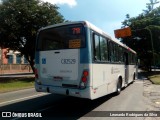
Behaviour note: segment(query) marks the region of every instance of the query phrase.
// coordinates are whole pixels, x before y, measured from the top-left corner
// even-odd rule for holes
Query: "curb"
[[[148,78],[149,81],[153,84],[155,83]]]
[[[15,75],[34,75],[34,73],[7,73],[5,74],[0,74],[0,76],[4,76]]]

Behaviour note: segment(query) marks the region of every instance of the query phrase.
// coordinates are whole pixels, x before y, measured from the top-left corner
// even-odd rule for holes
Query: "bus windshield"
[[[81,23],[76,25],[68,25],[56,27],[49,28],[47,29],[41,30],[38,37],[37,46],[37,50],[40,51],[54,50],[69,49],[76,49],[85,47],[85,35],[84,28]]]

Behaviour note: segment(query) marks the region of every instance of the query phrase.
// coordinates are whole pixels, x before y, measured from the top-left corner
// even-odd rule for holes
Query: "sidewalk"
[[[143,91],[144,99],[146,100],[144,100],[148,106],[148,110],[146,111],[160,111],[160,85],[151,84],[153,83],[149,80],[147,78],[146,81],[145,79],[143,83],[144,85],[144,93]]]

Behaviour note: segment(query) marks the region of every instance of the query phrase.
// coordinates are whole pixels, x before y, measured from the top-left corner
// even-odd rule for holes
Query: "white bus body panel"
[[[92,72],[93,76],[92,79],[93,77],[93,88],[96,92],[95,94],[95,98],[97,98],[111,93],[115,92],[117,88],[117,84],[119,76],[123,76],[123,82],[124,80],[124,65],[108,64],[93,64],[93,68]],[[124,85],[125,84],[122,84],[122,88]]]
[[[70,50],[58,50],[41,52],[40,55],[40,61],[41,59],[40,66],[40,78],[46,79],[50,80],[50,83],[45,82],[45,84],[54,85],[55,87],[55,84],[53,84],[53,81],[59,81],[63,80],[72,81],[72,83],[76,83],[76,80],[78,80],[78,75],[79,57],[79,50],[77,49],[72,49]]]

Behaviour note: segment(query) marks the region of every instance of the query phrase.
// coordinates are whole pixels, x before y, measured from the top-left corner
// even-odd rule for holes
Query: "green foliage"
[[[146,6],[147,10],[142,10],[147,14],[153,10],[154,9],[154,5],[159,3],[159,1],[155,0],[150,0],[150,3],[147,3]]]
[[[153,9],[154,5],[158,3],[156,0],[155,1],[151,0],[151,3],[146,4],[151,7],[146,7],[148,8],[148,12],[145,11],[137,16],[138,17],[131,17],[133,18],[127,17],[122,23],[123,27],[129,26],[131,28],[132,32],[132,36],[128,38],[124,38],[123,37],[122,42],[126,44],[130,47],[137,51],[138,55],[138,56],[141,60],[144,66],[145,64],[148,69],[151,65],[155,65],[160,61],[155,58],[159,58],[160,54],[160,16],[160,7]],[[129,16],[128,14],[127,16]]]
[[[39,0],[2,0],[2,2],[0,5],[0,46],[6,47],[11,49],[20,51],[22,55],[26,55],[25,56],[33,68],[34,53],[35,47],[35,45],[36,35],[38,30],[42,27],[53,24],[64,22],[64,18],[63,17],[58,11],[58,7],[47,2],[43,2]]]
[[[34,87],[34,79],[35,81],[34,77],[27,77],[13,78],[8,78],[6,77],[0,80],[0,93],[14,91],[22,89],[30,88]]]
[[[148,77],[150,78],[149,79],[155,84],[160,85],[160,75],[153,75]]]

